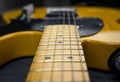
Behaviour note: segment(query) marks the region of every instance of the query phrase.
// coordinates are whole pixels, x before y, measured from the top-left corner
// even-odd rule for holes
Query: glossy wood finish
[[[33,62],[31,66],[30,71],[28,75],[27,80],[26,82],[36,82],[34,81],[41,82],[51,82],[49,81],[56,82],[89,82],[89,80],[87,68],[82,47],[80,40],[78,31],[76,26],[72,25],[48,25],[45,29],[40,42],[38,48],[36,52],[36,54],[33,60]]]

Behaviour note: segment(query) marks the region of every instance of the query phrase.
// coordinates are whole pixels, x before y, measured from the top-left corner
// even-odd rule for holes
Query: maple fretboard
[[[29,72],[27,78],[26,82],[90,82],[87,68],[82,47],[82,43],[81,45],[79,34],[76,26],[74,25],[50,25],[46,26],[43,34],[41,39],[32,64]]]

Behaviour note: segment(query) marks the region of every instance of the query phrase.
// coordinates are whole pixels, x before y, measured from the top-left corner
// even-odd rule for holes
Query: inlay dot
[[[59,41],[56,43],[61,44],[64,42]]]
[[[51,59],[51,57],[45,57],[45,59]]]
[[[66,58],[70,59],[74,59],[73,58],[72,56],[70,56]]]

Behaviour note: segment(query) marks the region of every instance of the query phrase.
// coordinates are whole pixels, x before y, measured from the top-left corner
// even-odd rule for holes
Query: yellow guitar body
[[[117,10],[109,8],[90,7],[76,7],[76,10],[78,14],[81,18],[84,17],[97,17],[103,20],[104,24],[104,25],[103,29],[99,32],[93,35],[81,38],[81,41],[83,45],[84,52],[86,59],[88,67],[92,68],[105,70],[109,70],[108,63],[108,61],[113,52],[119,48],[120,46],[120,22],[118,21],[120,18],[120,12]],[[0,36],[0,64],[1,66],[7,62],[13,59],[21,57],[32,56],[34,55],[38,45],[40,39],[42,35],[42,32],[36,31],[23,31],[21,32],[17,32]],[[11,22],[10,19],[14,19],[21,14],[22,11],[20,10],[16,10],[14,11],[8,12],[3,15],[3,17],[7,24]],[[31,18],[45,18],[46,12],[46,8],[36,8],[34,13]],[[18,27],[13,27],[16,28]]]

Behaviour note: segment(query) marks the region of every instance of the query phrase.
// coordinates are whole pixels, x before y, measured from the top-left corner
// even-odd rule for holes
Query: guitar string
[[[65,41],[63,40],[63,35],[64,35],[63,28],[62,27],[60,28],[60,27],[58,27],[58,32],[57,33],[59,33],[60,32],[60,36],[59,36],[59,34],[57,36],[58,39],[60,37],[60,42],[62,41],[62,43],[58,44],[58,45],[60,45],[60,47],[62,47],[62,53],[60,52],[60,60],[61,62],[59,63],[61,67],[62,66],[61,70],[62,72],[59,71],[61,73],[61,80],[60,81],[63,82],[63,53],[64,53],[63,46],[65,46],[63,45],[63,41]],[[59,15],[58,16],[59,18],[58,19],[59,19],[59,24],[61,24],[61,20],[62,20],[62,12],[60,12],[58,13]],[[64,20],[64,16],[63,16],[63,20]],[[61,37],[62,37],[62,40]],[[62,28],[62,30],[61,29]],[[60,49],[61,50],[61,48]],[[62,33],[61,32],[62,32]],[[61,34],[62,34],[62,35]],[[58,49],[59,50],[59,49]],[[61,57],[62,56],[62,57]]]
[[[63,35],[62,38],[63,42],[62,47],[62,75],[61,73],[62,82],[64,81],[64,73],[63,75],[64,67],[64,62],[63,64],[64,60],[64,49],[63,51],[64,47],[64,26],[62,28]],[[62,22],[63,26],[65,23],[65,12],[63,10],[61,14],[63,14],[60,16],[63,16],[62,21],[63,19],[63,24]]]
[[[73,63],[73,56],[72,49],[71,45],[72,47],[71,38],[72,37],[71,33],[70,22],[71,24],[70,17],[70,11],[67,11],[68,23],[69,33],[69,37],[70,41],[69,39],[70,43],[70,51],[71,61],[72,73],[72,81],[74,81],[74,76]]]
[[[57,49],[56,50],[57,44],[58,32],[59,24],[58,26],[59,22],[59,20],[56,22],[58,23],[57,25],[55,38],[55,42],[54,47],[55,45],[54,49],[55,47],[53,58],[52,67],[51,80],[50,82],[53,82],[54,77],[53,79],[54,74],[52,74],[56,72],[54,70],[55,62],[56,59],[54,58],[56,57],[56,53]],[[58,13],[58,20],[60,17],[60,15]],[[57,14],[57,13],[56,12],[56,14]],[[53,30],[52,29],[52,31],[53,31]]]
[[[52,32],[53,28],[51,26],[50,29],[48,32],[49,35],[46,37],[47,39],[46,43],[47,41],[47,45],[42,45],[47,48],[45,48],[46,50],[43,61],[42,65],[43,63],[42,68],[42,70],[41,79],[42,77],[41,81],[44,80],[43,77],[45,72],[44,69],[46,67],[44,67],[46,63],[45,61],[45,57],[49,57],[48,56],[47,52],[48,53],[47,51],[49,51],[48,47],[52,46],[52,45],[48,43],[52,41],[49,41],[54,37],[50,37],[52,36]],[[52,54],[50,58],[52,58],[53,55]],[[53,64],[52,62],[51,65]],[[46,24],[46,26],[47,26],[47,25]],[[46,54],[47,54],[47,55],[46,56]]]
[[[80,49],[80,45],[82,45],[82,44],[79,44],[79,38],[81,39],[80,35],[79,35],[77,30],[78,28],[76,28],[77,24],[76,24],[75,13],[74,12],[72,12],[73,25],[74,24],[74,27],[76,32],[75,33],[76,33],[76,40],[77,40],[77,44],[78,44],[79,55],[81,55],[79,56],[80,57],[80,61],[81,61],[81,67],[82,67],[82,76],[83,76],[83,81],[85,81],[85,74],[84,74],[84,65],[83,65],[83,59],[82,59],[82,55],[80,51],[81,49]],[[79,36],[79,37],[78,37]]]

